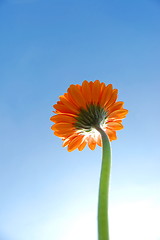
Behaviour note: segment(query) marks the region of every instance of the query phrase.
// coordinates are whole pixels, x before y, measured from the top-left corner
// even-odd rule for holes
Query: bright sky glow
[[[125,102],[124,107],[130,110],[124,122],[124,130],[118,131],[118,140],[112,143],[113,154],[110,197],[110,226],[111,240],[160,240],[160,155],[159,140],[160,128],[159,121],[160,117],[159,104],[160,74],[160,4],[158,0],[137,0],[133,1],[121,0],[106,1],[74,0],[7,0],[0,0],[0,28],[1,32],[0,45],[0,142],[0,240],[97,240],[97,198],[101,159],[101,148],[97,147],[93,152],[87,148],[80,152],[76,151],[69,153],[61,145],[61,140],[50,131],[51,122],[49,120],[52,114],[52,106],[67,89],[70,84],[80,84],[85,79],[89,81],[99,79],[107,84],[112,83],[119,91],[119,100]]]

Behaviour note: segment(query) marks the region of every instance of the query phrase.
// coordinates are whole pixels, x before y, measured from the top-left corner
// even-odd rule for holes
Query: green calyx
[[[107,112],[102,108],[98,105],[94,105],[92,104],[88,106],[87,109],[81,109],[78,117],[76,117],[77,121],[75,124],[75,127],[78,129],[83,129],[87,131],[90,131],[93,127],[98,126],[100,126],[100,124],[103,124],[107,116]]]

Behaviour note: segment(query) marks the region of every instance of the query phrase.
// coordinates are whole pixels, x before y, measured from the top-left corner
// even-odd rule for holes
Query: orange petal
[[[116,131],[106,128],[106,131],[105,131],[108,136],[110,141],[115,140],[117,139],[116,132]]]
[[[65,130],[70,130],[74,129],[74,128],[73,124],[69,123],[65,123],[62,122],[58,123],[57,123],[51,126],[51,129],[54,130],[63,130],[65,133]]]
[[[59,97],[62,103],[70,110],[74,113],[79,113],[79,111],[76,107],[76,106],[73,105],[72,102],[70,102],[64,95]]]
[[[75,85],[81,92],[82,86],[78,84]]]
[[[81,151],[85,148],[86,144],[86,141],[83,141],[78,148],[79,151]]]
[[[54,135],[59,137],[62,138],[68,138],[71,134],[71,132],[65,133],[67,132],[64,133],[63,131],[63,133],[58,131],[54,131]]]
[[[114,118],[118,119],[121,118],[119,119],[125,118],[125,117],[128,112],[128,110],[124,109],[120,109],[122,110],[117,110],[113,112],[109,115],[108,120],[111,118]]]
[[[59,103],[52,106],[59,112],[64,113],[68,113],[73,114],[73,111],[67,108],[65,105],[61,104],[59,104]]]
[[[83,135],[79,135],[77,136],[70,141],[68,145],[68,151],[70,152],[74,150],[80,146],[82,142],[84,136]]]
[[[92,80],[91,82],[90,80],[89,85],[92,93],[93,84]]]
[[[105,87],[100,100],[99,101],[100,106],[103,107],[104,107],[109,100],[110,100],[112,93],[112,84],[110,84]]]
[[[67,146],[70,141],[70,138],[66,138],[63,142],[62,146],[65,147]]]
[[[59,128],[59,129],[53,131],[59,132],[61,134],[66,134],[70,133],[70,135],[72,135],[76,133],[77,132],[75,128],[68,128],[64,130],[63,128]]]
[[[96,142],[92,136],[89,136],[88,139],[88,145],[91,150],[94,150],[96,146]]]
[[[115,120],[115,122],[122,123],[122,120],[120,119],[112,119],[113,123]]]
[[[79,136],[77,132],[74,133],[67,138],[63,139],[63,145],[62,146],[64,147],[68,145],[72,140]]]
[[[72,85],[68,88],[68,92],[73,101],[76,105],[77,106],[80,108],[86,108],[86,103],[85,99],[82,94],[79,88],[74,85]]]
[[[115,102],[112,106],[108,108],[108,112],[110,113],[116,110],[118,110],[122,108],[124,104],[124,102],[120,101],[119,102]]]
[[[63,114],[57,114],[59,115],[55,115],[50,118],[51,121],[57,123],[62,122],[75,123],[77,121],[74,117]]]
[[[82,94],[85,99],[87,104],[91,103],[91,99],[92,99],[90,86],[88,82],[89,81],[84,80],[86,81],[83,81],[82,86]]]
[[[94,104],[98,104],[99,97],[100,95],[101,85],[99,80],[97,80],[93,82],[92,91],[92,103]]]
[[[108,110],[109,107],[113,105],[116,101],[118,96],[117,93],[118,95],[118,90],[116,89],[114,89],[112,93],[112,95],[110,99],[105,105],[106,110]]]
[[[114,130],[120,130],[124,128],[122,124],[118,122],[107,122],[107,127]]]
[[[98,103],[100,106],[100,101],[102,97],[103,92],[106,87],[105,83],[102,82],[101,85],[100,89],[100,93]]]
[[[102,141],[100,133],[97,138],[97,141],[96,141],[99,146],[101,147],[102,145]]]
[[[74,117],[72,118],[77,118],[79,116],[76,114],[70,113],[66,113],[65,111],[65,113],[57,111],[51,111],[57,115],[64,115]]]

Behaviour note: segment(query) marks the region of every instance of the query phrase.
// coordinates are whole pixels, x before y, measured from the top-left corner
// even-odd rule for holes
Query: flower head
[[[79,151],[83,150],[87,143],[91,150],[95,150],[96,144],[100,146],[102,145],[101,137],[99,132],[96,128],[101,127],[106,133],[110,141],[117,139],[116,130],[119,130],[123,128],[122,119],[126,117],[128,110],[124,109],[123,106],[124,103],[121,101],[116,102],[117,98],[118,90],[112,88],[112,84],[106,85],[98,80],[89,82],[85,80],[82,84],[70,85],[70,86],[65,94],[59,97],[60,101],[59,101],[54,105],[55,111],[54,110],[55,115],[50,118],[51,121],[55,123],[51,128],[56,136],[60,137],[63,141],[63,147],[68,146],[68,151],[74,151],[77,147]]]

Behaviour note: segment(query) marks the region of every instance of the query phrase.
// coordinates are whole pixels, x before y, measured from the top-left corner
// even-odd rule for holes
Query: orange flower
[[[96,144],[100,146],[102,145],[100,133],[95,129],[100,126],[106,133],[110,141],[117,139],[116,130],[119,130],[123,128],[122,119],[126,117],[128,110],[124,109],[123,106],[124,103],[121,101],[116,102],[117,98],[118,90],[112,88],[112,84],[106,85],[98,80],[89,82],[85,80],[82,84],[70,85],[70,86],[65,94],[59,97],[60,101],[58,101],[53,107],[57,110],[53,112],[56,114],[49,119],[55,123],[51,128],[56,136],[60,137],[63,141],[63,147],[68,146],[68,151],[70,152],[78,148],[79,151],[83,150],[87,143],[91,150],[95,150]]]

